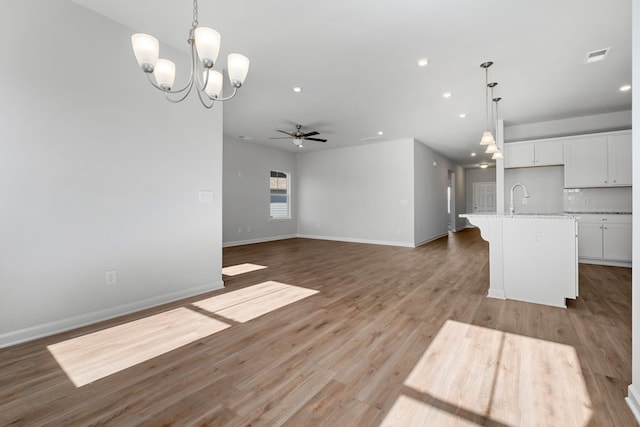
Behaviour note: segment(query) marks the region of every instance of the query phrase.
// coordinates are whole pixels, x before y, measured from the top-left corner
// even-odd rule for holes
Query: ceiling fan
[[[303,146],[303,141],[306,140],[320,142],[324,143],[328,140],[317,138],[312,138],[311,136],[319,135],[319,132],[315,131],[304,133],[301,131],[302,125],[296,125],[296,131],[292,132],[288,132],[281,130],[276,131],[289,135],[286,137],[274,137],[268,139],[291,139],[294,145],[300,148],[304,147]]]

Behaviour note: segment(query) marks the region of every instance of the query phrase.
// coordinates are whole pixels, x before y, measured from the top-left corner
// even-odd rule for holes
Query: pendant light
[[[495,144],[495,140],[490,130],[489,125],[489,118],[488,107],[489,103],[488,86],[488,68],[492,66],[493,62],[489,61],[481,64],[480,67],[485,69],[485,102],[486,124],[486,129],[483,133],[481,140],[480,145],[486,145]]]
[[[486,148],[485,153],[489,154],[493,154],[499,151],[496,143],[495,139],[489,143]],[[497,138],[496,126],[496,122],[494,118],[494,112],[493,103],[491,103],[491,129],[496,137]],[[494,88],[499,84],[496,82],[487,83],[487,87],[491,89],[491,99],[493,99],[493,94]]]
[[[496,116],[495,117],[495,129],[496,137],[498,136],[498,132],[499,128],[498,123],[499,118],[498,111],[498,104],[501,100],[503,98],[499,97],[493,98],[493,92],[492,95],[492,100],[495,105]],[[502,152],[499,148],[498,148],[496,143],[496,150],[493,154],[492,156],[492,160],[501,159],[505,158]],[[492,110],[493,112],[493,107]]]

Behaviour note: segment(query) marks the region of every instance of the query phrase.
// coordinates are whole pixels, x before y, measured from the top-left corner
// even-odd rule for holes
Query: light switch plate
[[[200,190],[199,193],[199,202],[202,203],[206,203],[210,204],[213,203],[214,199],[214,193],[211,191]]]

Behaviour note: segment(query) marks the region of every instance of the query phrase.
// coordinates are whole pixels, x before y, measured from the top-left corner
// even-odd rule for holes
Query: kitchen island
[[[461,214],[460,216],[479,228],[483,239],[489,242],[490,260],[490,285],[487,297],[518,300],[566,308],[566,298],[575,299],[578,295],[577,216],[557,214]]]

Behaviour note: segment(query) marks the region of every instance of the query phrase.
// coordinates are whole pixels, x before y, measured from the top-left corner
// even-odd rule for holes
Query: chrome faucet
[[[512,186],[512,187],[510,191],[510,202],[509,209],[511,214],[515,214],[514,199],[514,192],[515,188],[519,186],[522,187],[524,194],[523,198],[529,198],[530,196],[525,185],[521,183],[517,183]]]

